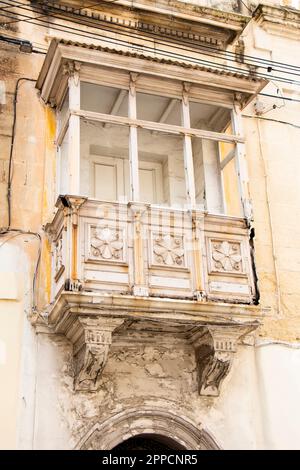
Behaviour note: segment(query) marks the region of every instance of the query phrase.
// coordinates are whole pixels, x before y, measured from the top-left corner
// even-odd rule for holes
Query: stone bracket
[[[204,335],[194,341],[194,345],[196,358],[198,377],[199,394],[203,396],[219,396],[221,385],[223,381],[230,371],[235,353],[237,349],[237,343],[240,338],[249,332],[249,327],[241,326],[208,326],[207,331]]]
[[[100,385],[100,378],[107,361],[109,351],[112,341],[112,334],[115,329],[123,324],[124,319],[108,318],[92,318],[78,317],[77,325],[76,329],[73,329],[72,335],[69,339],[73,342],[73,349],[75,373],[74,384],[75,391],[87,391],[91,392],[99,390]]]

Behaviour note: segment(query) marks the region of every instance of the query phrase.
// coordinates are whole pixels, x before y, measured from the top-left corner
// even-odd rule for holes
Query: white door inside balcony
[[[139,171],[140,193],[140,200],[147,203],[156,204],[162,201],[163,198],[162,193],[163,186],[162,169],[162,164],[153,162],[141,161],[139,163]]]
[[[95,156],[91,155],[91,180],[92,196],[98,200],[117,201],[121,199],[125,195],[124,186],[124,160],[120,158],[106,157]]]
[[[129,167],[128,160],[121,158],[117,158],[111,157],[90,155],[90,180],[91,196],[97,200],[110,201],[125,201],[128,199]],[[142,161],[139,164],[139,175],[141,188],[140,191],[140,199],[144,202],[155,204],[162,200],[162,167],[161,163]]]

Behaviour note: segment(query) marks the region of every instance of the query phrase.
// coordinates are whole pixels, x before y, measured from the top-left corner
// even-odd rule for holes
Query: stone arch
[[[132,437],[146,435],[154,435],[163,436],[172,440],[185,449],[190,450],[218,450],[220,448],[212,436],[203,428],[196,427],[194,423],[186,417],[179,416],[172,412],[161,409],[156,409],[144,407],[142,408],[134,408],[117,413],[104,421],[96,423],[83,437],[76,446],[76,449],[87,450],[111,450],[116,446]]]

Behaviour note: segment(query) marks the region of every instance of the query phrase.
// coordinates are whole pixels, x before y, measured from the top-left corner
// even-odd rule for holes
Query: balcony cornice
[[[202,302],[200,301],[150,297],[141,297],[129,295],[115,295],[84,292],[62,292],[59,297],[50,308],[48,316],[49,325],[53,327],[56,332],[60,332],[64,331],[72,317],[74,318],[79,315],[84,315],[90,317],[95,317],[99,315],[106,317],[113,316],[117,318],[127,318],[148,320],[175,321],[179,324],[183,322],[196,323],[199,325],[218,324],[224,324],[258,326],[263,317],[267,312],[258,305],[239,304],[220,302]]]
[[[253,13],[253,17],[256,22],[260,26],[269,33],[279,36],[287,37],[296,40],[300,38],[300,11],[292,8],[272,6],[270,5],[260,4]]]
[[[92,18],[96,20],[102,19],[101,13],[109,13],[109,17],[105,18],[112,23],[116,23],[116,15],[121,15],[126,20],[130,19],[139,21],[146,26],[144,22],[150,19],[151,23],[159,23],[166,20],[175,27],[181,24],[188,23],[202,25],[206,25],[206,33],[215,34],[223,30],[223,35],[226,30],[234,33],[241,32],[251,18],[248,16],[233,12],[221,10],[201,5],[197,5],[176,0],[161,0],[157,1],[153,0],[139,0],[133,2],[129,0],[115,0],[112,4],[111,0],[99,2],[99,4],[92,5],[82,8],[82,2],[75,0],[52,1],[36,0],[30,0],[34,5],[46,8],[50,11],[53,7],[69,14],[75,13]]]

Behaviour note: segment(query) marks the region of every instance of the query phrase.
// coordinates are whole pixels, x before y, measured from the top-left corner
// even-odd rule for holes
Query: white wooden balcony
[[[140,203],[118,203],[102,202],[85,198],[67,196],[60,197],[57,204],[58,210],[53,222],[47,226],[47,231],[51,234],[52,246],[52,301],[64,290],[70,291],[97,292],[148,297],[195,299],[202,302],[207,300],[237,303],[255,303],[256,297],[252,257],[249,240],[249,232],[244,219],[219,215],[214,215],[196,211],[162,208]]]
[[[49,327],[56,333],[65,335],[73,344],[74,370],[74,386],[77,391],[96,391],[101,385],[101,374],[107,360],[111,343],[128,345],[136,341],[163,340],[170,344],[174,341],[178,341],[195,352],[198,374],[199,394],[209,396],[219,396],[220,384],[229,372],[238,341],[257,327],[261,316],[260,307],[256,303],[255,279],[248,230],[243,219],[192,211],[163,208],[137,203],[118,203],[102,202],[82,197],[61,196],[57,203],[58,209],[53,221],[46,228],[52,242],[52,300],[47,313]]]

